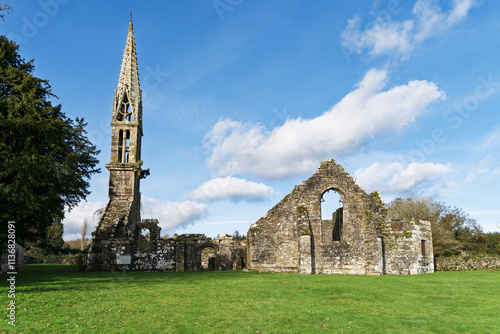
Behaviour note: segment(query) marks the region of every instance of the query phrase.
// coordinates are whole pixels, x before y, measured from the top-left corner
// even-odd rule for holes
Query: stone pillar
[[[311,252],[311,240],[310,235],[302,235],[300,238],[299,250],[300,254],[299,263],[300,269],[300,273],[303,274],[310,274],[312,273]]]

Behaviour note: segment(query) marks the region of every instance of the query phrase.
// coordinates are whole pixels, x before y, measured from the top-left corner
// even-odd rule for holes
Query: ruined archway
[[[330,188],[324,192],[321,197],[321,215],[322,223],[324,234],[330,234],[332,238],[332,241],[342,241],[342,236],[344,220],[344,213],[343,215],[344,207],[343,202],[344,202],[342,194],[334,188]]]
[[[135,225],[134,230],[134,239],[135,249],[140,252],[148,252],[155,251],[157,247],[157,243],[159,238],[161,229],[158,225],[158,221],[154,219],[145,219],[139,223]]]

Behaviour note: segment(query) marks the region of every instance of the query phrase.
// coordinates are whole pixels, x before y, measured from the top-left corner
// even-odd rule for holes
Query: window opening
[[[133,118],[130,103],[127,92],[125,92],[121,103],[118,107],[117,121],[121,121],[125,120],[129,121],[133,121]]]
[[[386,254],[384,241],[383,237],[379,237],[377,238],[380,246],[382,257],[382,274],[386,274]]]
[[[130,146],[130,130],[126,130],[123,137],[122,142],[122,146],[124,147],[123,152],[123,157],[122,161],[125,163],[129,163],[130,149],[129,144]]]
[[[321,214],[322,220],[328,224],[333,227],[332,236],[334,241],[341,241],[343,222],[343,201],[341,195],[332,188],[323,194],[321,201]]]
[[[425,240],[421,240],[421,252],[423,257],[427,256],[426,255],[426,242]]]
[[[149,251],[150,249],[150,233],[149,229],[145,228],[144,228],[140,231],[139,238],[139,250],[142,251]]]
[[[122,144],[123,142],[123,130],[119,130],[118,147],[118,162],[120,163],[122,162],[123,148]]]

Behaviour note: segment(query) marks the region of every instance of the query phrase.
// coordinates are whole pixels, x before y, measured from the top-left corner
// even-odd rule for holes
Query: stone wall
[[[296,186],[294,190],[264,216],[252,225],[247,234],[249,246],[248,252],[250,268],[263,271],[317,273],[336,273],[369,274],[380,272],[376,265],[376,233],[375,224],[370,223],[371,219],[365,212],[375,215],[382,209],[359,187],[355,184],[353,179],[341,166],[336,164],[332,159],[321,164],[318,172],[309,179]],[[333,226],[327,227],[321,223],[321,200],[324,193],[332,189],[342,195],[344,221],[341,241],[333,241],[325,235],[333,234]],[[363,242],[370,239],[373,242]]]
[[[383,272],[387,274],[417,274],[430,273],[434,271],[434,263],[432,239],[432,235],[430,222],[426,221],[395,221],[391,220],[381,224],[381,234],[379,239],[382,244],[382,259]]]
[[[459,256],[454,257],[442,257],[436,258],[435,264],[436,266],[436,271],[460,271],[483,270],[500,270],[500,257],[477,257]]]
[[[202,234],[186,234],[173,238],[164,239],[160,238],[160,228],[156,219],[145,219],[140,223],[134,225],[134,231],[129,231],[126,227],[124,233],[120,236],[115,235],[106,239],[94,240],[86,253],[85,261],[87,270],[96,271],[170,271],[174,272],[193,271],[203,271],[202,256],[203,250],[209,248],[213,250],[213,258],[204,260],[213,264],[211,268],[204,269],[221,270],[228,270],[241,269],[245,267],[246,251],[246,243],[241,241],[235,241],[231,235],[221,234],[214,241]],[[141,230],[147,230],[149,238],[141,234]]]
[[[258,271],[336,274],[362,274],[379,275],[387,272],[395,274],[433,272],[432,249],[432,238],[430,232],[430,224],[409,222],[399,231],[392,231],[392,222],[386,222],[386,210],[378,193],[368,195],[341,166],[331,159],[322,163],[316,174],[293,189],[294,190],[249,228],[248,235],[248,262],[250,268]],[[335,213],[332,220],[323,220],[321,210],[323,196],[328,190],[333,190],[340,194],[343,208]],[[429,242],[428,256],[419,256],[421,242],[420,238]],[[412,231],[410,238],[401,238],[406,231]],[[390,248],[386,254],[383,249]]]

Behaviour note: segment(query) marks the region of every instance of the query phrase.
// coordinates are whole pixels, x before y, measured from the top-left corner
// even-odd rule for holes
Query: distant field
[[[326,332],[351,333],[500,333],[500,271],[448,272],[414,276],[360,276],[277,274],[235,271],[192,273],[101,273],[79,272],[67,265],[27,265],[24,273],[17,275],[17,308],[15,333],[291,333],[315,333]],[[2,305],[7,305],[6,275],[1,276]],[[4,316],[0,332],[9,333],[12,329]]]

